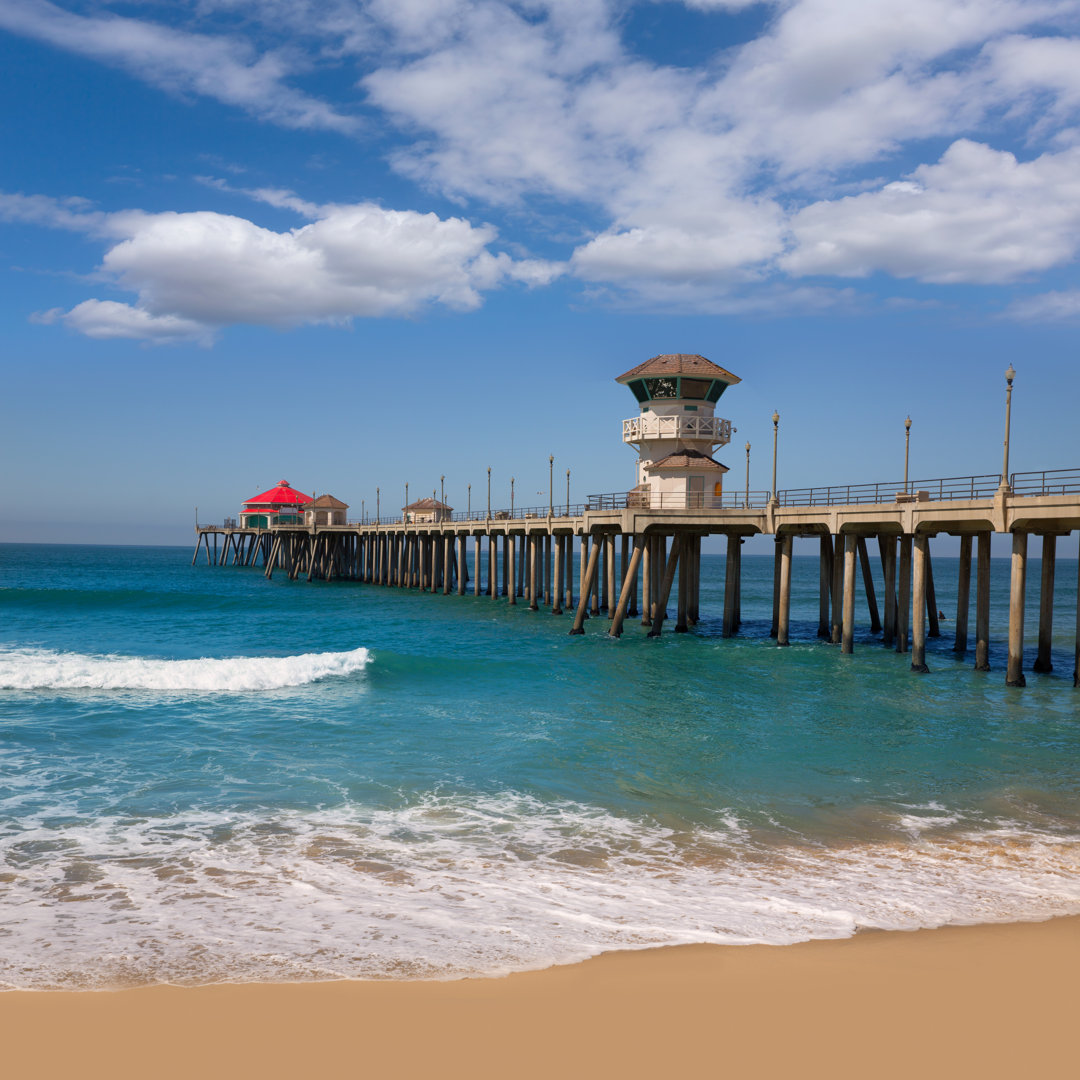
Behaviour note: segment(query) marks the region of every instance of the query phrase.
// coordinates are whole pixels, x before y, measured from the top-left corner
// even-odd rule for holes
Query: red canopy
[[[244,507],[261,506],[291,506],[313,501],[312,497],[292,488],[287,481],[281,480],[277,486],[244,502]]]

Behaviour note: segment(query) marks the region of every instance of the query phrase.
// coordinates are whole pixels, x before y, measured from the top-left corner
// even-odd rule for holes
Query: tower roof
[[[442,502],[431,497],[427,497],[409,504],[408,506],[402,508],[402,512],[409,511],[439,510],[441,511],[452,512],[453,508]]]
[[[297,505],[310,502],[311,497],[291,487],[287,480],[281,480],[277,486],[251,498],[245,501],[244,506],[261,505]]]
[[[740,378],[698,354],[661,354],[648,360],[618,377],[615,381],[621,383],[647,376],[676,376],[681,375],[722,381],[730,385],[741,382]]]
[[[702,469],[715,471],[728,472],[728,468],[702,452],[692,449],[682,449],[674,452],[646,466],[647,471],[673,469]]]
[[[348,505],[329,494],[324,494],[311,501],[303,503],[303,509],[348,509]]]

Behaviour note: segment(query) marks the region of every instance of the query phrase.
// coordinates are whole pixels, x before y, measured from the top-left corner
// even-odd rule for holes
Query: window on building
[[[647,401],[649,396],[643,380],[635,380],[628,385],[638,401],[643,402]]]
[[[685,399],[693,399],[704,400],[707,396],[712,385],[712,381],[699,379],[681,378],[681,397]]]
[[[678,379],[669,377],[662,377],[644,380],[647,388],[649,399],[675,399],[678,395]]]

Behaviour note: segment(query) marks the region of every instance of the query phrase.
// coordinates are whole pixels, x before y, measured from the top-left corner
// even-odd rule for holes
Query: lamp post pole
[[[445,475],[440,475],[440,500],[445,506]]]
[[[471,521],[471,482],[467,486],[467,519]]]
[[[751,444],[748,440],[745,445],[746,459],[746,466],[745,497],[744,508],[749,509],[750,475],[750,462]]]
[[[380,510],[380,489],[381,488],[377,487],[377,507],[376,524],[379,524]]]
[[[909,492],[909,461],[910,433],[912,422],[910,415],[905,419],[905,447],[904,470],[904,492],[906,496]]]
[[[366,500],[362,499],[362,508],[361,523],[362,525],[366,524],[365,501]]]
[[[511,476],[510,483],[510,502],[511,520],[514,516],[514,502],[515,496],[514,492],[515,484],[515,478]]]
[[[567,483],[566,490],[567,516],[570,516],[570,482],[571,470],[568,468],[566,472],[566,479]]]
[[[773,465],[772,470],[772,491],[771,500],[774,506],[778,503],[777,490],[777,457],[778,435],[778,424],[780,418],[778,412],[774,411],[772,418],[774,426]]]
[[[554,459],[553,455],[549,455],[549,517],[553,516],[553,463]]]
[[[1006,400],[1006,413],[1004,447],[1003,471],[1001,483],[1001,488],[1004,492],[1010,489],[1009,459],[1010,453],[1011,402],[1012,388],[1016,373],[1011,363],[1005,374],[1007,383]]]
[[[490,519],[491,515],[491,469],[490,465],[487,469],[487,519]]]
[[[405,484],[405,505],[406,509],[403,513],[403,519],[406,523],[409,520],[408,515],[408,510],[409,502],[408,493],[409,485],[407,481]]]

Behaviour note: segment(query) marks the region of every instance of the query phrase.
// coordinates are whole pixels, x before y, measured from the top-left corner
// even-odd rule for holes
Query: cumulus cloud
[[[260,53],[248,42],[228,36],[194,33],[140,20],[112,15],[85,16],[70,12],[44,0],[6,0],[0,6],[0,28],[121,68],[134,76],[170,92],[205,96],[246,110],[263,119],[288,127],[329,129],[344,132],[357,130],[357,120],[287,85],[286,79],[295,72],[295,61],[282,49]]]
[[[237,323],[284,326],[306,323],[346,323],[357,317],[406,316],[435,303],[455,310],[471,310],[482,304],[482,293],[513,279],[530,286],[546,284],[562,271],[558,264],[521,259],[489,250],[498,233],[491,225],[474,226],[465,219],[386,209],[370,203],[317,207],[314,221],[280,233],[245,218],[213,212],[74,214],[62,202],[53,204],[53,219],[48,221],[49,200],[17,198],[7,205],[9,216],[32,211],[36,220],[117,240],[105,253],[100,269],[120,287],[137,295],[135,306],[93,299],[53,318],[90,337],[139,337],[153,340],[208,339],[216,328]]]
[[[1080,290],[1055,291],[1037,295],[1014,301],[1005,311],[1005,317],[1025,322],[1059,322],[1080,320]]]
[[[805,207],[792,217],[793,250],[779,261],[782,268],[793,275],[824,274],[858,278],[877,271],[933,283],[1002,283],[1070,261],[1080,245],[1080,148],[1042,156],[1028,163],[1019,163],[1013,154],[961,139],[947,150],[938,164],[920,166],[906,180],[887,184],[881,189]]]

